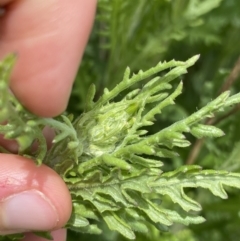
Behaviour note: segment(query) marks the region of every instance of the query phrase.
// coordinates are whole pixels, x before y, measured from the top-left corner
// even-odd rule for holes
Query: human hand
[[[95,12],[96,0],[43,0],[39,1],[25,0],[0,0],[0,6],[5,8],[4,16],[0,16],[0,60],[10,52],[17,52],[18,59],[11,78],[11,89],[24,106],[32,112],[38,115],[48,117],[57,115],[65,110],[74,78],[90,32]],[[37,167],[33,161],[13,154],[0,154],[0,234],[27,232],[33,230],[57,230],[52,233],[55,241],[64,241],[66,237],[66,231],[60,228],[67,222],[71,213],[71,197],[65,184],[59,176],[51,169],[44,165]],[[28,232],[23,241],[37,241],[44,240]],[[0,140],[2,144],[14,151],[16,143]]]

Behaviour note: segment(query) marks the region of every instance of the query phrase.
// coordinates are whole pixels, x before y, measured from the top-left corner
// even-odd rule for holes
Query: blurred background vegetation
[[[124,70],[128,65],[134,73],[141,69],[145,70],[155,65],[160,61],[173,59],[180,60],[185,60],[196,54],[201,54],[201,58],[195,66],[191,67],[188,74],[183,76],[184,92],[177,100],[176,105],[168,108],[158,117],[156,128],[162,128],[188,115],[209,102],[213,98],[223,91],[229,89],[234,93],[240,91],[240,0],[99,0],[96,18],[92,33],[78,74],[69,104],[68,111],[78,116],[83,110],[87,90],[91,83],[97,84],[97,97],[99,97],[105,87],[111,88],[121,81]],[[208,219],[204,224],[185,227],[176,224],[166,234],[150,226],[148,236],[137,234],[137,241],[198,241],[203,240],[220,241],[224,240],[233,241],[239,240],[240,232],[240,192],[228,188],[229,200],[220,200],[204,190],[190,189],[188,194],[201,203],[203,207],[201,215]],[[172,170],[184,164],[197,164],[209,169],[223,169],[236,172],[240,172],[240,110],[240,105],[206,122],[210,124],[214,124],[224,130],[225,136],[218,139],[207,139],[196,141],[193,137],[189,136],[192,146],[181,151],[181,156],[175,159],[165,161],[165,170]],[[69,231],[68,236],[69,241],[86,240],[121,241],[126,240],[120,235],[106,229],[101,236],[80,234]]]

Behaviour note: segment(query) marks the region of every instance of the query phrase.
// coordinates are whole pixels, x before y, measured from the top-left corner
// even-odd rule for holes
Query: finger
[[[43,231],[61,228],[66,223],[70,216],[72,207],[70,194],[63,180],[50,168],[44,165],[38,166],[31,160],[19,156],[8,154],[0,154],[0,225],[0,234],[16,233],[30,231],[34,230]]]
[[[51,234],[53,238],[53,241],[65,241],[66,239],[66,230],[64,229],[58,229],[60,230],[52,231]],[[37,236],[32,233],[27,233],[22,241],[48,241],[45,239]]]
[[[61,113],[66,107],[71,90],[72,84],[77,71],[80,60],[87,41],[92,24],[95,11],[96,0],[60,0],[37,1],[27,0],[13,1],[6,7],[6,11],[4,16],[0,18],[0,58],[11,52],[16,52],[18,56],[18,60],[13,72],[11,82],[11,88],[16,95],[26,107],[36,114],[44,116],[53,116]]]

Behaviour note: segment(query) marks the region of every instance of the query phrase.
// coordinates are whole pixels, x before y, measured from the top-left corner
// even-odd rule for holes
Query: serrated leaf
[[[240,102],[240,93],[236,94],[232,96],[229,97],[224,104],[225,107],[231,106],[236,104]]]
[[[90,225],[89,225],[85,227],[77,227],[77,228],[73,226],[69,227],[67,227],[74,231],[77,232],[86,233],[91,234],[98,235],[102,233],[102,230],[97,227],[97,225],[92,224]]]
[[[85,218],[80,216],[81,215],[76,215],[76,214],[75,212],[68,221],[68,225],[70,225],[76,227],[76,228],[81,227],[85,227],[89,225],[89,221]]]
[[[94,211],[93,207],[87,205],[82,202],[82,204],[79,200],[77,201],[78,200],[73,200],[73,205],[74,213],[76,213],[80,215],[82,217],[92,219],[99,221],[99,218]]]
[[[173,139],[171,143],[172,146],[183,147],[187,147],[191,145],[191,144],[188,140],[178,139]]]
[[[156,66],[145,71],[140,71],[136,74],[131,75],[128,67],[124,74],[123,81],[112,90],[105,88],[103,94],[96,103],[93,103],[95,88],[91,88],[88,96],[87,111],[74,121],[72,117],[62,116],[63,119],[39,118],[27,112],[12,94],[6,93],[6,84],[0,84],[0,94],[3,90],[3,95],[0,99],[0,103],[2,110],[1,117],[8,121],[9,125],[1,127],[0,132],[14,139],[24,137],[28,132],[34,140],[38,140],[40,144],[37,153],[39,163],[43,162],[53,168],[62,176],[70,191],[73,199],[73,213],[67,227],[80,232],[97,233],[102,231],[93,222],[105,220],[110,229],[118,231],[126,237],[132,240],[135,236],[134,231],[147,232],[147,224],[154,224],[157,228],[165,230],[174,223],[191,224],[203,222],[204,218],[188,214],[190,210],[197,211],[201,210],[201,205],[185,193],[185,188],[202,188],[209,189],[213,194],[222,198],[228,197],[224,186],[240,188],[240,175],[221,171],[208,170],[202,171],[199,166],[183,166],[174,171],[164,173],[160,168],[163,164],[157,157],[176,157],[172,147],[187,147],[191,143],[184,137],[184,132],[190,132],[215,137],[223,134],[219,129],[197,124],[207,117],[218,111],[222,111],[226,105],[240,101],[238,96],[230,97],[228,90],[200,110],[153,134],[148,133],[143,126],[153,125],[155,121],[155,115],[159,114],[166,106],[174,104],[175,98],[181,93],[183,85],[181,81],[176,90],[169,94],[161,91],[172,88],[170,82],[187,72],[187,68],[195,63],[199,56],[195,56],[185,62],[179,61],[160,62]],[[46,153],[44,144],[46,141],[40,133],[44,125],[52,126],[56,131],[57,135],[51,149]],[[166,209],[161,202],[167,194],[173,202],[173,210]],[[143,88],[139,90],[132,88],[134,84],[142,84]],[[141,81],[154,78],[144,85]],[[164,71],[160,76],[156,76],[160,71]],[[12,101],[3,101],[5,97]],[[9,81],[3,76],[5,81]]]
[[[160,160],[157,161],[153,159],[145,158],[144,158],[140,156],[135,155],[131,155],[130,159],[132,163],[139,164],[145,167],[158,167],[158,168],[164,165],[163,164]]]
[[[47,240],[53,240],[53,238],[50,232],[45,232],[35,231],[34,233],[35,235],[43,238]]]
[[[127,238],[130,239],[135,239],[135,235],[130,226],[125,223],[125,222],[112,212],[104,212],[103,214],[103,218],[104,220],[107,224],[109,228],[109,229],[117,231]]]
[[[198,138],[209,137],[220,137],[226,134],[220,129],[216,127],[208,125],[199,124],[197,125],[192,127],[191,132],[191,134]]]
[[[129,170],[131,169],[131,165],[125,161],[119,158],[116,158],[116,157],[105,154],[102,158],[103,158],[103,162],[108,165],[117,167],[125,170]]]
[[[157,153],[157,156],[167,158],[174,158],[180,155],[176,152],[173,152],[173,151],[162,148],[158,148],[156,149]]]

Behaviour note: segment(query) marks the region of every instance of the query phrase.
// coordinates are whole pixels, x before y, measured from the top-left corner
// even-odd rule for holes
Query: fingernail
[[[49,230],[53,228],[57,225],[58,220],[58,216],[55,207],[51,204],[50,200],[47,199],[44,194],[36,190],[29,190],[31,191],[26,191],[9,197],[5,199],[2,203],[1,207],[2,225],[5,230]]]

